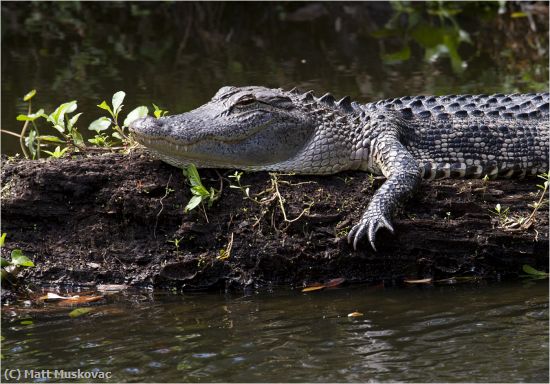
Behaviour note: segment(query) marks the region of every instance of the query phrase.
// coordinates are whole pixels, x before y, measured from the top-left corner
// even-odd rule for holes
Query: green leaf
[[[122,91],[118,91],[113,95],[112,99],[112,103],[114,114],[117,115],[120,111],[122,107],[122,103],[124,99],[126,94]]]
[[[123,140],[123,137],[119,134],[121,133],[114,131],[116,132],[113,132],[111,136],[117,139],[122,140]]]
[[[189,164],[186,170],[187,171],[186,175],[188,178],[192,186],[198,186],[198,185],[202,186],[202,183],[197,169],[195,165],[191,163],[192,164]]]
[[[132,122],[140,118],[147,116],[148,112],[148,108],[145,106],[139,106],[133,110],[129,113],[124,121],[123,125],[124,127],[128,127]]]
[[[386,28],[382,28],[375,31],[371,32],[371,36],[375,38],[383,38],[392,37],[398,35],[399,32],[397,30]]]
[[[53,113],[48,116],[47,120],[54,124],[54,128],[63,133],[65,130],[65,123],[64,118],[65,114],[71,113],[75,111],[77,107],[77,102],[74,100],[69,102],[61,104]]]
[[[206,188],[201,184],[201,185],[192,186],[191,191],[194,194],[192,195],[203,197],[208,197],[210,194]]]
[[[81,134],[75,129],[71,132],[70,136],[72,137],[73,141],[76,146],[79,146],[84,144],[84,140]]]
[[[98,105],[97,106],[102,109],[107,110],[114,118],[114,114],[113,112],[109,106],[105,101],[102,101],[102,103]]]
[[[421,45],[425,48],[433,48],[444,42],[442,37],[446,32],[445,28],[430,26],[423,23],[413,29],[411,32],[412,37]]]
[[[401,50],[397,52],[392,53],[383,55],[382,58],[386,64],[389,64],[401,62],[409,60],[411,53],[410,47],[406,46]]]
[[[23,115],[21,114],[16,117],[16,120],[21,121],[33,121],[40,117],[45,117],[43,108],[42,110],[41,108],[40,110],[34,113],[26,115]]]
[[[73,318],[79,317],[88,313],[92,311],[92,308],[77,308],[75,309],[69,313],[69,315],[72,319]]]
[[[165,111],[158,107],[156,104],[152,103],[153,107],[154,107],[154,111],[153,113],[154,115],[157,119],[167,114],[168,111]]]
[[[64,156],[64,155],[68,150],[68,148],[66,147],[62,149],[61,150],[60,146],[57,146],[54,151],[54,152],[44,150],[44,152],[48,154],[52,157],[56,158],[60,158]]]
[[[90,124],[88,128],[89,130],[93,130],[97,132],[103,131],[109,128],[112,122],[111,119],[108,118],[104,116],[97,119]]]
[[[78,113],[69,119],[68,125],[68,129],[71,130],[72,128],[76,123],[78,119],[82,113]]]
[[[28,147],[33,159],[34,159],[37,153],[36,146],[36,139],[37,137],[36,130],[32,129],[29,133],[27,137],[25,137],[25,145]]]
[[[31,320],[24,320],[19,323],[22,325],[32,325],[35,323]]]
[[[92,144],[99,146],[104,146],[105,144],[105,138],[99,135],[96,135],[94,138],[88,139],[88,143],[89,142]]]
[[[2,257],[0,257],[0,267],[6,267],[10,265],[11,265],[11,263]]]
[[[189,201],[184,210],[185,213],[190,212],[188,211],[192,210],[200,204],[202,200],[202,197],[200,196],[193,196]]]
[[[3,247],[5,243],[5,239],[7,235],[7,233],[2,233],[2,235],[0,237],[0,247]]]
[[[65,143],[65,141],[60,138],[56,136],[50,135],[40,135],[39,137],[40,141],[43,141],[55,143]]]
[[[537,270],[529,265],[523,265],[522,267],[523,271],[529,275],[536,276],[548,276],[549,274],[545,272]]]
[[[37,91],[35,90],[37,89],[34,89],[29,92],[23,97],[23,101],[28,101],[34,97]]]
[[[11,253],[11,264],[14,265],[22,266],[27,267],[32,267],[36,266],[34,264],[27,256],[23,255],[22,251],[19,249],[14,249]]]

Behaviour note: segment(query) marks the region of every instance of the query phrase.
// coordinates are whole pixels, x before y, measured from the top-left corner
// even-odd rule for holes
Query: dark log
[[[548,212],[546,206],[538,212],[533,225],[527,229],[509,229],[501,227],[498,216],[490,212],[498,203],[509,210],[509,217],[527,217],[533,209],[529,205],[538,200],[540,179],[483,181],[479,180],[451,180],[424,182],[416,195],[395,218],[395,235],[384,230],[379,233],[375,253],[365,240],[355,252],[344,239],[352,224],[358,221],[373,192],[383,182],[358,171],[328,176],[278,176],[278,186],[288,220],[303,216],[292,222],[285,222],[269,173],[244,173],[240,183],[250,186],[250,196],[265,200],[260,204],[244,197],[244,190],[230,188],[229,170],[200,170],[205,187],[219,189],[223,180],[222,196],[209,208],[183,212],[191,194],[182,171],[154,159],[142,150],[128,155],[112,154],[54,160],[2,160],[2,231],[8,233],[3,257],[13,248],[20,248],[35,261],[36,267],[23,272],[25,281],[41,284],[128,284],[195,289],[224,286],[264,286],[274,284],[300,285],[342,276],[351,282],[400,281],[404,278],[471,276],[485,278],[498,278],[520,275],[523,263],[544,270],[548,270]]]

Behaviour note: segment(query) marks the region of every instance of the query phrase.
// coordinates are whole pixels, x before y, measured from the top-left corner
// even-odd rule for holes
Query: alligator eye
[[[247,99],[242,99],[236,102],[234,106],[247,106],[255,103],[256,101],[256,99],[252,98],[245,98]]]

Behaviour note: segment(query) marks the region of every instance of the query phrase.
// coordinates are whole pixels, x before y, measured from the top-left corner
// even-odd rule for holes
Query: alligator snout
[[[151,116],[148,116],[138,119],[131,123],[129,127],[129,131],[137,136],[144,135],[151,136],[159,132],[160,125],[157,119]]]

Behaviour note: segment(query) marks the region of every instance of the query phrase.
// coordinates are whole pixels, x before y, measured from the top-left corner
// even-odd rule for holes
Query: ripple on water
[[[496,285],[482,288],[470,287],[447,289],[390,289],[373,291],[360,286],[308,295],[290,291],[241,298],[228,295],[204,295],[164,296],[153,303],[143,303],[122,309],[117,316],[106,315],[83,319],[34,318],[34,327],[11,326],[11,319],[4,319],[3,364],[20,368],[41,366],[93,368],[112,371],[115,381],[186,381],[338,381],[548,381],[548,292],[546,286],[535,286],[526,291],[517,286]],[[362,312],[364,316],[350,319],[347,314],[355,310]]]

